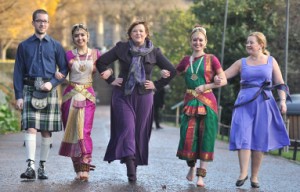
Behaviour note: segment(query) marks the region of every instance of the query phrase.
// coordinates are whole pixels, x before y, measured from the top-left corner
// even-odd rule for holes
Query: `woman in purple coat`
[[[149,30],[145,21],[137,21],[132,23],[128,30],[128,41],[124,42],[119,42],[112,49],[101,56],[97,61],[96,66],[102,77],[110,84],[114,86],[111,104],[111,135],[104,159],[110,163],[115,160],[119,160],[126,164],[128,180],[132,182],[136,181],[136,169],[138,165],[148,165],[148,145],[151,133],[153,117],[152,107],[153,105],[153,91],[161,89],[176,75],[176,71],[174,67],[161,52],[160,49],[154,47],[149,38]],[[162,78],[157,81],[151,81],[152,69],[156,65],[161,69],[169,70],[171,75],[167,78]],[[117,78],[112,76],[107,77],[106,74],[111,70],[106,67],[118,59],[120,66],[120,73]]]

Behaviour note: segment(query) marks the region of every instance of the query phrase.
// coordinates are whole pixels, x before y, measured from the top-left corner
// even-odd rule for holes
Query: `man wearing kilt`
[[[45,163],[47,160],[50,149],[52,132],[61,131],[62,129],[61,117],[56,86],[61,83],[63,79],[59,80],[55,78],[55,74],[57,67],[61,73],[67,76],[68,70],[64,50],[60,43],[55,40],[46,33],[49,26],[49,18],[48,14],[45,10],[39,9],[32,14],[32,24],[35,30],[35,34],[19,44],[16,57],[14,69],[14,87],[16,102],[16,108],[22,111],[21,129],[25,131],[24,140],[25,140],[27,160],[28,166],[25,172],[21,174],[20,178],[31,179],[36,179],[35,167],[36,137],[36,132],[41,132],[41,144],[40,159],[38,171],[38,179],[48,179],[48,178],[45,172]]]

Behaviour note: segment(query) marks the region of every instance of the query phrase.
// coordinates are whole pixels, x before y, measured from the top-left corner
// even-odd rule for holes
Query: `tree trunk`
[[[13,39],[11,39],[5,44],[6,43],[1,44],[1,58],[2,60],[6,60],[6,55],[8,47],[9,48],[13,41]]]

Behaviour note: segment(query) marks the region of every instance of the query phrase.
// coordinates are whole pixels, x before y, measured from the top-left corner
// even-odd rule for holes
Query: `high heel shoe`
[[[248,178],[248,177],[247,175],[244,179],[238,180],[236,182],[236,186],[239,187],[243,185]]]

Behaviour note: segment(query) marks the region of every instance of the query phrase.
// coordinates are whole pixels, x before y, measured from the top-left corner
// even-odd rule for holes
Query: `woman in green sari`
[[[226,85],[227,81],[224,73],[219,61],[216,56],[204,52],[207,42],[206,29],[198,25],[192,30],[190,37],[190,44],[193,51],[192,55],[184,57],[176,68],[178,73],[183,73],[184,75],[186,86],[186,92],[184,98],[184,106],[181,117],[180,138],[177,154],[178,158],[187,161],[187,164],[190,168],[186,178],[191,182],[197,174],[198,177],[197,184],[198,187],[204,187],[204,183],[203,179],[206,175],[207,165],[209,161],[213,161],[214,155],[214,147],[218,126],[218,114],[217,101],[211,89],[216,88]],[[221,80],[222,83],[218,85],[214,84],[213,79],[216,74]],[[200,159],[200,167],[196,169],[196,163],[197,159]]]

